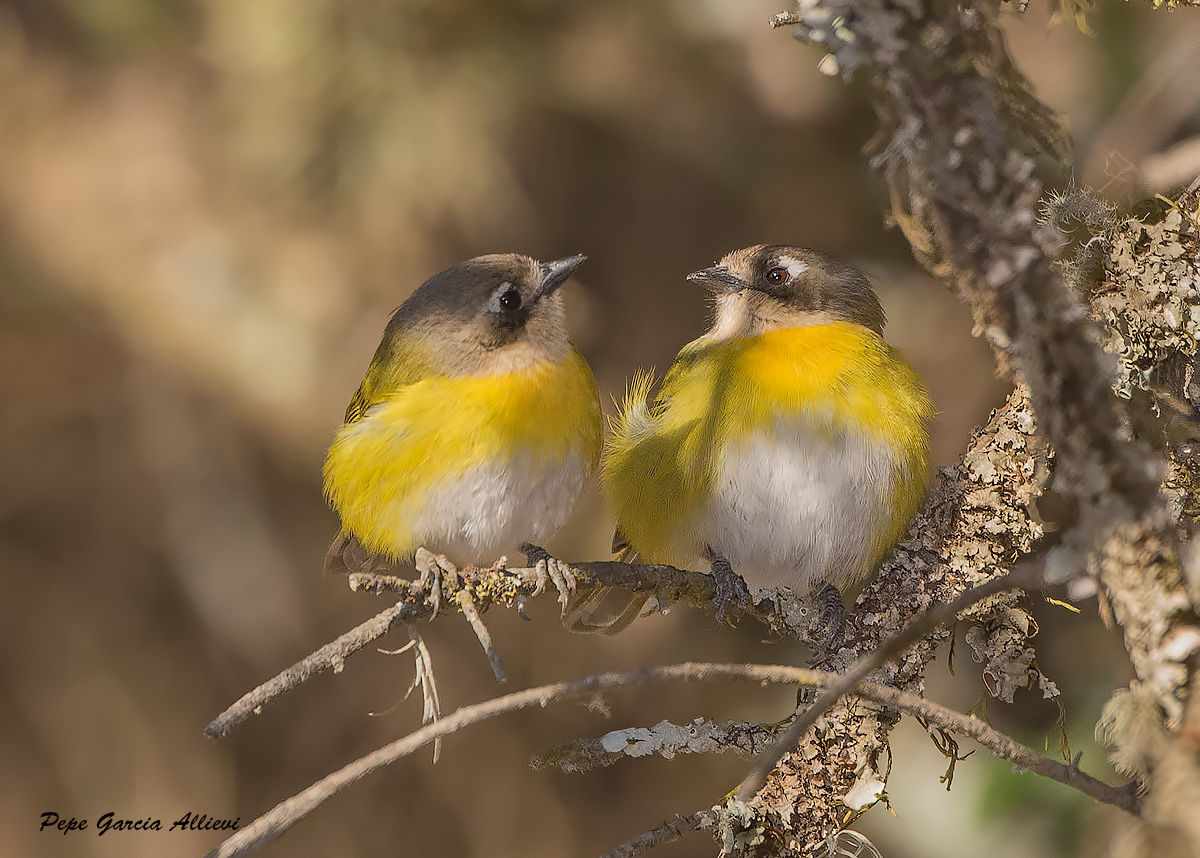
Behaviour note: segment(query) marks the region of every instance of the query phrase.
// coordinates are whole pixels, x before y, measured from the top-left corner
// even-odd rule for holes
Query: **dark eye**
[[[515,310],[521,308],[522,299],[521,294],[516,289],[510,288],[501,293],[498,299],[501,307],[505,310]]]
[[[782,267],[776,267],[769,270],[765,276],[769,284],[776,285],[781,285],[788,281],[788,270]]]

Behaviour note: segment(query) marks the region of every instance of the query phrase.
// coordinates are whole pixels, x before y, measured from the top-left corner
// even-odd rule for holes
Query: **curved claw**
[[[565,616],[568,604],[576,588],[576,579],[568,564],[551,557],[544,561],[548,569],[550,577],[559,593],[559,599],[561,610],[561,615]]]
[[[826,636],[823,642],[823,646],[828,652],[838,649],[845,640],[846,622],[846,613],[840,592],[830,584],[826,583],[815,595],[815,599],[821,610],[820,615],[820,625],[826,629]]]
[[[535,566],[537,577],[537,583],[535,587],[535,596],[544,591],[547,580],[552,582],[558,592],[562,613],[565,617],[567,606],[576,588],[576,580],[573,573],[568,565],[554,558],[550,557],[545,559],[539,559]]]
[[[534,565],[536,576],[534,595],[539,595],[543,592],[548,581],[553,583],[558,592],[562,615],[565,616],[568,604],[576,589],[577,582],[574,573],[568,564],[553,557],[544,549],[539,546],[526,542],[521,545],[520,549]]]
[[[420,587],[430,587],[430,603],[432,607],[432,618],[436,618],[441,608],[442,599],[445,588],[444,577],[448,576],[453,584],[457,583],[458,573],[457,567],[444,555],[436,555],[420,546],[414,555],[414,566],[420,574],[417,582]]]
[[[533,594],[535,598],[543,592],[549,579],[545,561],[549,558],[549,554],[542,547],[526,542],[520,545],[519,550],[526,555],[528,563],[534,566],[536,578]]]
[[[729,561],[723,556],[713,553],[710,560],[715,592],[716,617],[719,625],[725,624],[730,607],[736,604],[741,610],[749,604],[749,591],[743,579],[735,573]]]

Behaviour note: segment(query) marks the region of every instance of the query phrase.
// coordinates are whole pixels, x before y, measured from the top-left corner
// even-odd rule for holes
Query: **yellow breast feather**
[[[400,560],[417,548],[420,537],[405,525],[416,518],[428,489],[484,465],[504,464],[521,455],[548,466],[562,465],[571,454],[580,457],[591,474],[598,462],[601,448],[601,418],[595,381],[582,356],[574,348],[560,364],[547,362],[509,373],[455,378],[433,375],[395,388],[374,404],[360,410],[337,434],[325,461],[325,493],[345,525],[370,552]]]
[[[669,370],[652,405],[645,398],[651,383],[647,375],[636,378],[615,421],[604,459],[604,479],[624,537],[649,562],[689,562],[695,556],[701,509],[711,494],[723,449],[756,433],[772,433],[779,418],[803,417],[814,432],[847,432],[874,439],[896,450],[897,472],[891,480],[894,515],[891,527],[876,535],[880,554],[892,544],[919,502],[927,480],[928,442],[924,427],[934,408],[921,380],[903,357],[874,332],[853,323],[833,322],[725,340],[701,338],[685,346]]]

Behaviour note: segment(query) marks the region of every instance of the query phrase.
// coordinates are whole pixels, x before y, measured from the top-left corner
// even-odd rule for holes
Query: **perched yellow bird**
[[[360,571],[408,558],[420,547],[467,562],[493,562],[504,549],[547,538],[563,524],[597,466],[602,442],[601,412],[595,380],[585,360],[567,339],[562,296],[557,290],[586,257],[577,256],[543,264],[520,254],[497,254],[470,259],[429,278],[395,312],[329,450],[324,467],[325,494],[343,523],[327,557],[326,570]],[[437,575],[438,570],[420,564],[420,572]]]
[[[921,378],[882,336],[885,316],[865,274],[816,251],[772,244],[741,249],[687,278],[711,289],[716,303],[712,329],[680,350],[652,403],[647,402],[652,376],[639,373],[629,389],[605,451],[601,478],[619,525],[614,547],[649,562],[685,566],[706,557],[717,579],[719,615],[723,617],[731,600],[746,597],[734,587],[734,569],[755,586],[790,588],[799,593],[818,591],[832,641],[841,637],[845,612],[838,590],[870,576],[917,509],[928,481],[929,440],[926,426],[934,407]],[[573,626],[578,630],[617,631],[636,616],[638,601],[606,624],[593,624],[587,613],[600,594],[580,593]]]

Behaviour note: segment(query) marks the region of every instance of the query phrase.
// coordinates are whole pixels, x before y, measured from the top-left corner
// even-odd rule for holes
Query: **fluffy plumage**
[[[602,424],[596,385],[586,362],[567,340],[560,296],[554,291],[583,258],[540,265],[527,257],[508,254],[470,260],[428,280],[396,312],[326,457],[324,491],[342,520],[343,530],[370,553],[393,561],[410,556],[419,545],[462,562],[491,562],[501,550],[548,537],[562,525],[599,460]],[[331,557],[354,569],[341,538],[331,548]]]
[[[680,351],[652,402],[646,399],[652,383],[646,374],[637,375],[615,420],[602,465],[602,479],[625,544],[645,561],[689,566],[702,557],[722,556],[750,583],[807,591],[828,583],[839,588],[867,577],[899,536],[918,505],[927,483],[929,442],[926,427],[934,409],[920,377],[882,337],[883,313],[865,275],[822,254],[796,247],[759,246],[732,253],[718,265],[690,276],[714,291],[716,310],[712,329]]]
[[[636,401],[647,383],[636,384],[613,428],[603,467],[603,478],[624,538],[646,561],[689,565],[712,548],[754,583],[808,589],[819,580],[842,586],[868,573],[913,513],[926,484],[928,443],[923,424],[931,407],[916,373],[875,332],[850,322],[832,322],[725,340],[702,339],[686,346],[668,373],[652,405]]]

